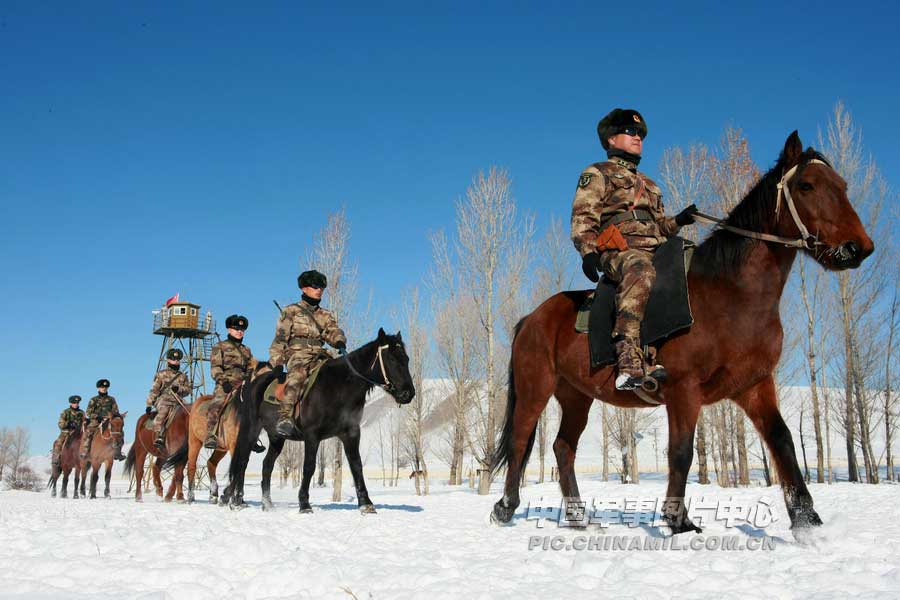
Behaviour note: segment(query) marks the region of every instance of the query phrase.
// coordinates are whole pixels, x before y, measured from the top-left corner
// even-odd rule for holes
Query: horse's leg
[[[494,505],[491,518],[494,522],[503,523],[509,522],[520,503],[519,489],[522,474],[526,466],[524,459],[529,440],[536,430],[537,423],[550,398],[555,386],[554,377],[548,360],[532,360],[527,366],[521,365],[513,348],[513,380],[508,389],[508,403],[514,403],[513,413],[507,416],[502,439],[507,441],[507,448],[498,450],[506,453],[507,469],[503,497]]]
[[[667,495],[663,510],[663,517],[672,530],[676,534],[692,531],[701,532],[700,528],[693,524],[686,511],[684,501],[687,479],[693,458],[693,445],[696,426],[701,406],[699,399],[699,390],[691,394],[685,393],[668,395],[666,406],[669,430],[668,447],[668,459],[669,471]]]
[[[135,452],[134,468],[135,484],[135,502],[142,502],[143,487],[144,465],[146,458],[146,454],[143,452],[141,447],[138,447]],[[134,443],[139,444],[141,443],[139,439],[136,439]]]
[[[80,487],[80,493],[83,498],[87,497],[86,489],[88,477],[90,470],[92,464],[86,460],[81,463],[81,467],[82,477]]]
[[[768,377],[739,396],[735,400],[744,410],[766,443],[773,456],[777,471],[781,479],[785,503],[791,522],[791,529],[806,529],[823,524],[813,507],[813,500],[805,483],[796,457],[796,453],[791,434],[781,415],[777,405],[777,397],[773,377]]]
[[[222,498],[219,498],[219,494],[216,471],[218,464],[226,452],[216,448],[210,456],[207,462],[207,473],[209,480],[209,500],[210,504],[215,504],[218,502],[221,506],[226,504],[230,501],[230,496],[222,495]]]
[[[154,457],[152,460],[153,463],[151,471],[151,475],[157,497],[163,498],[163,486],[161,476],[161,471],[162,465],[159,457]]]
[[[91,470],[90,491],[90,499],[96,499],[96,492],[97,484],[99,480],[100,470],[101,464],[97,464],[92,461],[90,466]]]
[[[305,435],[304,444],[304,455],[303,476],[301,486],[298,493],[299,509],[300,513],[311,513],[312,509],[309,500],[309,487],[312,479],[315,472],[317,455],[319,444],[319,440]]]
[[[285,438],[278,436],[273,436],[263,462],[262,480],[261,484],[262,502],[262,506],[263,510],[274,510],[274,505],[270,497],[271,475],[276,461],[283,449]]]
[[[67,498],[67,488],[70,470],[63,471],[62,489],[60,495],[61,498]],[[56,480],[59,476],[59,473],[57,471],[56,476],[53,480],[52,485],[52,496],[56,497]],[[77,499],[77,486],[78,484],[76,479],[74,492],[73,496]]]
[[[192,428],[188,432],[189,442],[187,464],[188,492],[188,502],[192,504],[195,500],[195,484],[197,465],[197,461],[202,445],[202,441],[194,434]]]
[[[113,460],[109,459],[106,464],[106,468],[104,476],[105,481],[104,496],[106,498],[110,498],[110,484],[112,473]]]
[[[176,483],[176,500],[179,502],[185,502],[184,490],[183,489],[185,464],[179,464],[174,467],[173,476],[174,480]]]
[[[559,431],[552,447],[556,458],[559,472],[559,482],[566,510],[570,504],[576,507],[580,507],[581,500],[574,467],[578,442],[586,426],[590,409],[593,399],[577,390],[566,381],[560,379],[554,393],[561,407],[561,418]],[[568,515],[568,509],[563,514]]]
[[[341,437],[350,468],[357,494],[358,504],[360,510],[363,514],[376,513],[375,508],[369,497],[365,483],[361,459],[359,450],[360,438],[360,432],[358,427]]]

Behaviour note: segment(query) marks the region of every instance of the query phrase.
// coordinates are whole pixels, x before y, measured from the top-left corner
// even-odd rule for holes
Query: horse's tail
[[[514,355],[511,351],[508,373],[507,405],[504,425],[492,459],[491,467],[493,475],[508,464],[512,449],[512,440],[514,424],[514,415],[516,404],[516,398],[514,368]],[[535,440],[537,427],[535,426],[530,435],[522,462],[522,466],[527,465]],[[516,324],[513,333],[512,344],[524,324],[525,317]]]
[[[229,485],[233,485],[245,471],[248,464],[252,447],[255,441],[253,434],[256,431],[259,411],[259,405],[267,387],[276,374],[272,372],[261,375],[257,379],[242,386],[240,392],[240,401],[236,406],[238,413],[238,432],[234,450],[229,466]]]
[[[185,436],[185,439],[181,447],[173,454],[167,457],[161,468],[166,469],[174,467],[178,465],[186,463],[188,454],[188,436]]]
[[[127,455],[124,465],[123,470],[125,475],[130,476],[134,467],[136,459],[136,447],[138,443],[138,439],[135,439]],[[138,428],[138,432],[140,432],[140,425]]]

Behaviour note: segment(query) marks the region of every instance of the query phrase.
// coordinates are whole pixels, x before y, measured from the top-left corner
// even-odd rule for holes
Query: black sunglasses
[[[622,133],[629,136],[637,136],[643,138],[642,132],[638,128],[634,127],[628,127],[624,129],[623,128]]]

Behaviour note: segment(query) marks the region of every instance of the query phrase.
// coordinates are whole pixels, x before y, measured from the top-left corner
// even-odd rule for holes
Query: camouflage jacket
[[[213,346],[211,353],[211,376],[219,386],[227,380],[234,386],[241,382],[255,368],[256,362],[249,347],[226,339]]]
[[[170,390],[174,391],[179,398],[184,398],[191,394],[191,384],[186,374],[179,370],[173,370],[169,368],[164,368],[155,375],[149,395],[147,399],[147,406],[155,406],[160,399],[174,403],[177,401]]]
[[[85,413],[79,408],[72,409],[74,408],[68,407],[60,415],[58,422],[58,426],[60,430],[65,431],[69,430],[71,424],[71,429],[80,429],[84,421]]]
[[[115,398],[109,394],[101,396],[99,394],[91,399],[85,412],[85,416],[95,422],[108,417],[110,413],[115,414],[119,414],[119,410]]]
[[[604,223],[610,218],[633,209],[649,212],[654,217],[652,221],[631,220],[620,222],[617,226],[631,248],[653,249],[668,237],[676,234],[680,228],[671,216],[665,216],[661,190],[653,181],[641,173],[630,169],[634,165],[619,158],[612,158],[607,161],[589,166],[581,174],[573,203],[571,219],[571,238],[581,256],[597,251],[596,239],[605,227]]]
[[[341,343],[346,344],[346,337],[344,333],[338,326],[336,318],[332,312],[323,308],[311,305],[302,300],[285,308],[277,324],[275,336],[269,350],[270,354],[269,362],[273,367],[287,364],[294,352],[301,352],[311,348],[317,349],[323,341],[333,346]]]

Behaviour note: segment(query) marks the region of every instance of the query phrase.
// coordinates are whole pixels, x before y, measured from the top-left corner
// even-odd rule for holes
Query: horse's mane
[[[770,233],[774,225],[777,196],[777,185],[785,170],[785,159],[782,153],[774,166],[758,180],[754,186],[729,214],[724,223],[729,225],[750,231]],[[755,240],[721,229],[715,229],[696,249],[692,263],[692,271],[713,276],[726,276],[733,275],[739,270]],[[807,163],[814,159],[821,160],[830,166],[829,161],[820,153],[812,148],[807,148],[801,155],[797,176],[801,175]]]

